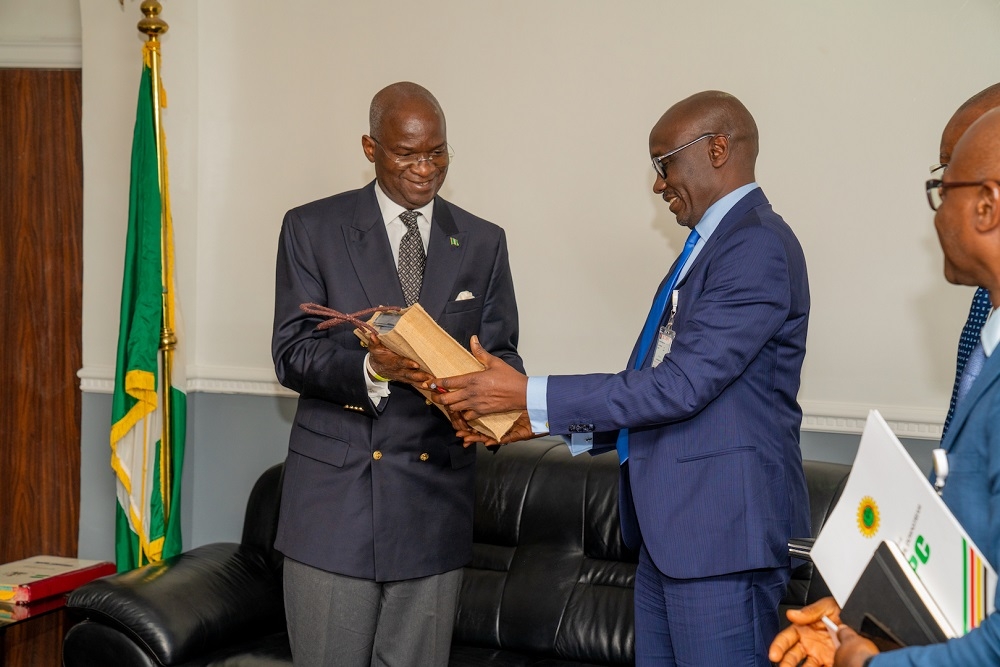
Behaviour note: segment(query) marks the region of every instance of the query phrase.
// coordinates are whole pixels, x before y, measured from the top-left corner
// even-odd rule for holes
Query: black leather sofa
[[[614,454],[572,457],[558,440],[545,439],[502,448],[498,453],[478,452],[474,559],[466,569],[455,628],[451,661],[452,666],[506,666],[631,665],[634,649],[632,595],[636,558],[620,541],[617,506],[617,460]],[[199,666],[258,667],[292,664],[284,627],[281,588],[281,556],[272,549],[280,489],[281,464],[262,474],[250,495],[241,544],[219,543],[198,547],[168,560],[87,584],[70,595],[68,606],[78,621],[63,641],[65,667]],[[838,497],[850,468],[842,465],[805,462],[814,529],[819,529]],[[798,606],[826,594],[826,589],[808,562],[796,566],[784,604]]]

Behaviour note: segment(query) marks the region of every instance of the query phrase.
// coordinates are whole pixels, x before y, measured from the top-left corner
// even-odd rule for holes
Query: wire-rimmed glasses
[[[715,132],[704,134],[687,143],[660,156],[651,158],[653,167],[657,174],[662,179],[666,179],[667,167],[664,161],[668,158],[696,143],[707,138],[719,136],[724,136],[731,139],[731,134],[716,133]]]
[[[423,162],[428,162],[438,168],[443,168],[449,165],[454,156],[454,152],[450,144],[445,143],[443,147],[427,153],[417,153],[406,155],[398,155],[386,148],[374,137],[370,137],[375,144],[389,157],[390,157],[399,168],[406,169],[416,166]]]

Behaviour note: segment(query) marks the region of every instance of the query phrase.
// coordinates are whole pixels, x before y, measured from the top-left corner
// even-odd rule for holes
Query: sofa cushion
[[[615,453],[572,457],[560,439],[544,439],[507,447],[495,456],[482,450],[478,459],[473,562],[466,568],[454,637],[456,648],[466,645],[534,656],[526,665],[548,658],[554,664],[631,664],[634,647],[632,593],[637,558],[622,543],[618,523],[618,462]]]

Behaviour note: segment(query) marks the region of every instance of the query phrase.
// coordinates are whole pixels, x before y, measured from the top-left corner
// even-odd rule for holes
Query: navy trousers
[[[664,574],[655,566],[646,550],[642,546],[636,575],[635,602],[636,667],[719,667],[772,667],[767,655],[768,647],[778,631],[778,607],[790,577],[790,568],[755,570],[699,579],[674,579]]]

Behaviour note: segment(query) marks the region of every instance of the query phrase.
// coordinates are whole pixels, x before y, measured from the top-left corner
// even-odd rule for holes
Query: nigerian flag
[[[119,572],[180,553],[181,541],[179,501],[185,434],[186,410],[184,363],[179,344],[173,356],[170,417],[172,446],[165,447],[162,440],[164,420],[163,355],[159,349],[164,316],[171,329],[177,321],[173,296],[173,241],[165,176],[163,199],[160,194],[150,59],[159,56],[146,44],[132,148],[128,223],[110,437],[112,466],[117,478],[116,559]]]

